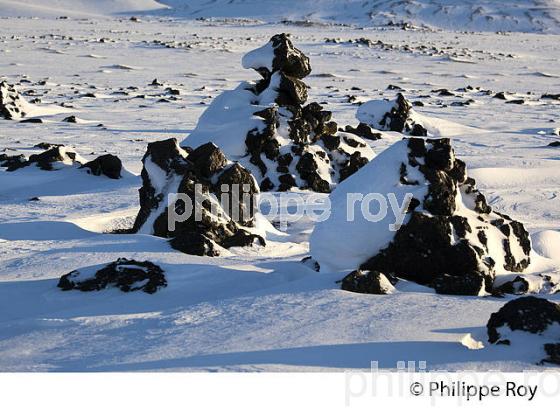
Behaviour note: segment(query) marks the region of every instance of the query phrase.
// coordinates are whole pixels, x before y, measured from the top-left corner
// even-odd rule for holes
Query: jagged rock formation
[[[390,275],[386,275],[380,272],[374,271],[365,271],[357,270],[352,272],[342,279],[341,284],[341,289],[344,290],[357,293],[376,294],[388,294],[394,292],[394,286],[392,286],[398,282],[398,279]]]
[[[34,165],[40,169],[46,171],[55,171],[68,167],[87,168],[87,172],[97,176],[104,175],[112,179],[121,179],[122,163],[118,157],[109,154],[103,155],[88,163],[73,150],[62,145],[56,144],[46,144],[42,143],[37,145],[47,149],[39,154],[34,154],[27,158],[22,154],[10,156],[6,154],[0,154],[0,167],[6,167],[8,172],[12,172],[27,167]]]
[[[256,176],[262,191],[286,191],[293,187],[328,193],[340,181],[346,178],[368,162],[374,154],[364,140],[352,134],[337,131],[337,124],[333,121],[331,112],[324,110],[320,104],[313,102],[304,106],[308,97],[306,84],[301,80],[312,72],[308,57],[295,47],[286,34],[279,34],[272,37],[268,44],[245,55],[243,59],[244,68],[255,69],[263,78],[255,83],[243,83],[235,90],[226,92],[216,98],[201,118],[194,132],[183,142],[187,145],[197,146],[210,141],[215,142],[229,158],[237,159]]]
[[[256,196],[259,192],[256,182],[250,173],[238,163],[231,163],[217,146],[211,143],[200,146],[190,153],[179,147],[175,138],[148,144],[147,151],[143,158],[144,167],[141,173],[143,184],[139,191],[141,208],[135,222],[133,231],[172,239],[170,243],[176,249],[189,254],[215,256],[219,254],[219,247],[250,246],[256,241],[264,245],[264,239],[244,229],[254,225]],[[168,222],[169,215],[168,196],[182,193],[187,199],[174,202],[173,214],[185,216],[177,219],[174,229],[170,228]]]
[[[360,122],[367,124],[376,129],[384,131],[393,131],[402,133],[413,136],[427,136],[428,132],[418,115],[413,109],[411,103],[399,92],[395,100],[375,100],[369,101],[363,104],[358,108],[357,117]]]
[[[322,265],[337,269],[348,268],[382,272],[432,287],[439,293],[473,295],[492,292],[495,276],[525,271],[530,262],[531,245],[528,233],[521,223],[492,210],[482,193],[477,190],[474,180],[467,176],[465,163],[456,158],[448,139],[431,139],[411,138],[398,142],[381,154],[357,175],[339,186],[331,196],[332,212],[328,221],[317,224],[311,238],[311,254]],[[401,226],[390,229],[395,217],[389,213],[382,220],[372,221],[359,214],[354,222],[346,222],[346,195],[355,192],[363,194],[374,193],[387,197],[394,194],[406,213]]]
[[[19,94],[16,89],[5,81],[0,81],[0,117],[9,120],[17,120],[26,116],[25,107],[26,102]]]
[[[141,262],[124,258],[119,258],[118,260],[107,265],[101,268],[99,266],[76,270],[62,276],[57,286],[63,290],[98,291],[110,287],[115,287],[124,292],[138,291],[140,290],[150,294],[153,294],[161,288],[167,286],[167,282],[162,269],[158,266],[148,261]]]
[[[493,344],[501,344],[513,346],[517,343],[527,344],[526,340],[515,341],[521,332],[539,335],[542,340],[542,344],[526,346],[542,357],[541,362],[547,362],[560,365],[560,339],[557,332],[554,328],[560,326],[560,305],[541,298],[526,296],[508,302],[497,312],[492,314],[487,324],[488,341]]]

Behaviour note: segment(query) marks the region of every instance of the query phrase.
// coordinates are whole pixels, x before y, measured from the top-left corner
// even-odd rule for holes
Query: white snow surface
[[[155,18],[143,13],[140,22],[110,16],[76,15],[84,4],[93,7],[102,2],[77,0],[60,12],[45,1],[33,0],[44,7],[31,14],[22,2],[0,0],[0,16],[35,15],[41,18],[0,18],[0,76],[18,87],[28,101],[40,97],[35,107],[68,110],[87,122],[76,124],[62,122],[67,112],[39,113],[45,124],[23,124],[16,121],[0,121],[0,151],[38,153],[31,147],[40,142],[63,143],[90,160],[104,153],[118,154],[129,173],[121,180],[90,176],[71,167],[49,173],[32,168],[10,173],[0,170],[0,370],[6,371],[337,371],[369,368],[371,360],[378,360],[381,368],[394,369],[400,360],[426,361],[429,369],[518,371],[543,368],[510,347],[497,345],[471,350],[461,344],[467,334],[483,333],[489,316],[514,296],[503,298],[445,296],[403,280],[391,295],[363,295],[341,291],[335,282],[345,275],[340,271],[317,273],[298,261],[309,254],[309,237],[314,225],[308,217],[289,225],[287,233],[267,232],[267,247],[232,250],[230,255],[217,258],[194,257],[173,250],[164,239],[146,235],[103,234],[116,228],[130,227],[138,210],[139,175],[147,143],[172,137],[181,140],[192,132],[207,105],[224,91],[256,77],[253,71],[240,69],[241,57],[279,32],[292,32],[294,44],[310,57],[314,72],[307,79],[311,101],[324,101],[339,125],[354,124],[357,106],[346,102],[349,94],[368,100],[395,97],[386,85],[399,84],[410,101],[423,100],[425,107],[414,107],[419,114],[477,128],[478,134],[461,128],[450,135],[457,156],[463,159],[493,208],[523,222],[532,235],[535,250],[530,272],[551,276],[560,271],[558,232],[560,228],[560,150],[546,146],[559,138],[548,131],[560,127],[557,100],[540,100],[539,95],[560,89],[560,36],[494,32],[507,17],[486,23],[484,19],[439,18],[439,24],[449,24],[458,29],[479,25],[492,30],[476,34],[320,25],[300,26],[218,18],[206,21],[176,20],[175,16],[269,16],[278,9],[279,2],[248,3],[218,1],[196,9],[203,2],[168,2],[173,8]],[[58,290],[58,277],[72,271],[111,262],[121,257],[152,261],[164,268],[169,285],[155,294],[123,293],[116,289],[90,293]],[[390,50],[324,42],[333,36],[346,40],[364,37],[400,46]],[[379,157],[403,136],[383,131],[383,139],[368,142]],[[543,17],[541,24],[520,16],[519,30],[554,31],[556,26]],[[508,91],[527,102],[523,105],[507,104],[481,91]],[[449,97],[432,96],[431,90],[445,87],[452,90],[469,85],[482,88]],[[483,2],[486,9],[499,3],[503,12],[519,11],[520,2]],[[421,53],[420,45],[445,50],[445,55]],[[469,10],[473,2],[451,2],[454,10]],[[453,106],[449,103],[471,98],[477,102],[468,106]],[[557,2],[548,1],[539,10],[555,11]],[[352,17],[351,8],[339,6],[340,16]],[[165,88],[181,90],[173,100]],[[155,77],[165,86],[148,86]],[[356,22],[366,21],[356,7]],[[558,302],[560,295],[539,295]],[[295,13],[303,13],[306,5],[300,5]],[[52,19],[67,14],[70,19]]]

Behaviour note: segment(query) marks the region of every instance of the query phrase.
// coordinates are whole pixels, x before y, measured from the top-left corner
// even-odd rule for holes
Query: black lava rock
[[[24,110],[24,101],[20,95],[14,87],[10,85],[5,81],[0,81],[0,117],[9,120],[16,120],[25,117],[27,113]]]
[[[502,214],[492,211],[481,192],[476,189],[475,181],[467,176],[465,164],[455,156],[448,139],[427,139],[412,138],[407,140],[408,156],[403,159],[400,170],[400,183],[406,185],[416,185],[420,183],[408,177],[410,171],[422,173],[428,188],[425,198],[413,198],[408,209],[408,222],[397,231],[389,245],[361,265],[360,269],[364,270],[384,272],[434,288],[438,293],[468,295],[478,295],[482,293],[492,293],[496,268],[514,272],[521,272],[529,265],[531,245],[528,233],[522,224]],[[492,246],[488,245],[489,232],[500,239]],[[503,266],[497,267],[496,260],[503,260]],[[471,210],[467,213],[460,212],[465,207]]]
[[[364,123],[360,122],[358,126],[354,127],[347,125],[344,130],[346,132],[351,133],[365,139],[376,140],[381,139],[381,134],[377,132],[374,132],[370,126]]]
[[[488,341],[493,344],[499,344],[510,345],[514,342],[500,333],[501,329],[506,326],[513,331],[521,331],[544,336],[544,333],[552,326],[560,326],[560,306],[556,303],[544,299],[531,296],[526,296],[507,302],[499,311],[492,314],[487,324]],[[541,362],[547,362],[560,365],[560,339],[557,344],[556,342],[543,338],[543,346],[535,346],[535,349],[542,349],[545,354]]]
[[[118,260],[107,265],[98,271],[92,276],[86,276],[83,271],[77,270],[64,275],[61,277],[57,286],[63,290],[98,291],[110,287],[118,287],[122,292],[141,291],[151,294],[168,285],[162,269],[158,266],[148,261],[141,262],[124,258],[119,258]]]
[[[100,156],[92,161],[88,162],[81,167],[88,168],[92,174],[97,176],[104,175],[112,179],[117,179],[121,178],[122,167],[122,163],[120,159],[116,156],[109,154]]]
[[[140,208],[132,231],[145,233],[170,239],[171,246],[180,251],[195,255],[218,256],[220,247],[250,246],[257,242],[264,245],[264,239],[247,231],[242,226],[253,226],[256,196],[259,192],[256,182],[250,173],[239,164],[229,164],[227,159],[219,148],[210,143],[193,150],[190,154],[178,146],[176,139],[169,139],[148,144],[148,149],[143,158],[144,167],[141,173],[143,184],[139,191],[140,197]],[[175,202],[173,212],[180,216],[174,227],[168,225],[168,196],[182,193],[186,198]]]
[[[357,293],[372,294],[385,294],[390,293],[394,289],[393,285],[399,281],[394,277],[390,276],[377,271],[366,271],[356,270],[344,277],[341,281],[341,289],[344,290]]]

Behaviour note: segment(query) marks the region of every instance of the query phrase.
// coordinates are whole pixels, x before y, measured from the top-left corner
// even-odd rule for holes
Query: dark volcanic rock
[[[9,168],[8,171],[14,171],[20,168],[32,165],[35,165],[41,169],[47,171],[51,171],[59,169],[66,164],[71,165],[80,163],[76,161],[77,155],[74,151],[70,150],[63,146],[56,146],[38,154],[31,155],[27,161],[15,168]]]
[[[120,159],[116,156],[110,154],[106,154],[99,157],[83,165],[84,168],[89,168],[91,173],[97,176],[104,175],[112,179],[117,179],[121,178],[122,167],[122,163]]]
[[[45,149],[43,153],[31,155],[27,160],[24,155],[6,156],[8,155],[0,155],[0,166],[7,167],[7,171],[11,172],[26,167],[34,165],[40,169],[46,171],[56,171],[68,167],[87,168],[89,173],[96,176],[104,175],[112,179],[120,179],[122,170],[122,164],[119,158],[113,155],[108,154],[100,156],[94,160],[84,164],[82,160],[75,151],[60,144],[39,143],[34,147]]]
[[[381,134],[377,132],[374,132],[370,126],[361,122],[355,127],[348,125],[345,128],[345,132],[351,133],[365,139],[374,140],[381,139]]]
[[[116,287],[124,292],[141,291],[151,294],[168,285],[162,269],[158,266],[148,261],[141,262],[124,258],[119,258],[118,260],[109,264],[92,274],[82,270],[77,270],[64,275],[59,280],[58,287],[65,291],[69,290],[92,291],[98,291],[110,287]]]
[[[414,198],[408,209],[408,222],[399,228],[389,245],[364,263],[359,269],[384,272],[435,288],[438,293],[469,295],[477,295],[484,291],[492,293],[495,271],[521,272],[529,265],[531,245],[528,233],[522,224],[504,215],[492,211],[481,192],[476,189],[475,181],[467,176],[465,164],[455,156],[448,139],[423,139],[413,138],[406,140],[409,155],[403,159],[400,172],[401,184],[415,186],[427,184],[427,192],[424,198]],[[409,175],[420,173],[424,181],[413,180]]]
[[[361,105],[357,113],[357,117],[360,122],[367,124],[376,129],[387,131],[393,131],[415,136],[427,136],[428,133],[425,127],[419,122],[411,103],[400,93],[398,93],[396,99],[392,101],[386,100],[373,100]]]
[[[184,142],[197,145],[210,141],[217,143],[230,157],[240,157],[241,164],[252,171],[262,191],[287,191],[294,187],[329,193],[335,184],[355,171],[373,157],[373,153],[367,144],[359,138],[339,138],[337,123],[332,120],[332,114],[316,102],[306,103],[308,96],[308,88],[303,79],[312,72],[308,57],[294,47],[287,34],[279,34],[272,37],[266,45],[245,55],[243,59],[243,66],[257,71],[263,77],[259,81],[240,85],[236,90],[225,92],[216,99],[201,118],[196,128]],[[236,135],[238,146],[233,149],[232,134]],[[370,132],[369,137],[376,138]],[[333,144],[333,137],[338,140]]]
[[[21,168],[27,161],[26,157],[22,154],[12,155],[4,154],[0,154],[0,167],[6,167],[9,171]]]
[[[16,120],[25,117],[26,113],[24,109],[25,106],[25,102],[14,87],[10,85],[5,81],[0,81],[0,117],[9,120]]]
[[[248,171],[239,164],[231,164],[224,155],[215,145],[208,143],[188,153],[179,147],[175,138],[149,144],[143,159],[144,166],[141,174],[143,183],[139,191],[141,208],[135,221],[133,232],[145,233],[171,239],[170,244],[176,249],[189,254],[215,256],[219,254],[220,247],[249,246],[257,242],[264,245],[264,239],[245,230],[242,226],[251,226],[254,221],[256,196],[259,191],[254,179]],[[168,219],[171,205],[175,206],[172,213],[177,215],[175,225],[169,226]],[[178,194],[184,197],[168,205],[168,196]]]
[[[307,76],[311,73],[311,68],[309,58],[303,54],[300,50],[294,47],[287,34],[283,33],[272,36],[267,47],[271,47],[273,54],[273,58],[271,63],[271,67],[265,67],[259,64],[261,60],[260,55],[264,50],[258,49],[251,52],[244,59],[244,68],[252,68],[258,71],[264,78],[270,77],[272,73],[280,71],[291,77],[301,79]]]
[[[553,335],[547,334],[547,331],[554,326],[560,326],[560,305],[545,299],[530,296],[526,296],[511,301],[507,303],[497,312],[492,314],[487,324],[488,341],[493,344],[498,344],[511,345],[515,343],[515,337],[512,335],[508,335],[509,331],[505,327],[512,331],[520,331],[543,336],[543,346],[534,346],[535,350],[542,349],[544,354],[541,362],[547,362],[560,364],[560,340],[550,340]]]
[[[342,279],[341,284],[341,289],[352,292],[371,294],[386,294],[391,293],[394,289],[393,285],[399,281],[394,277],[389,276],[377,271],[365,271],[357,270],[352,272]]]

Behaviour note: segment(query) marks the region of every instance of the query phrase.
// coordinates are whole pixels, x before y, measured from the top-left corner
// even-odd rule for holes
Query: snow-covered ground
[[[459,158],[463,159],[493,208],[523,222],[533,236],[537,272],[557,272],[560,268],[560,149],[546,146],[560,137],[553,132],[560,127],[560,101],[540,98],[543,93],[560,93],[560,35],[546,34],[558,32],[558,1],[508,2],[497,11],[497,1],[461,1],[447,11],[453,18],[446,20],[433,13],[438,1],[407,2],[409,7],[421,4],[423,11],[408,19],[396,2],[348,2],[341,22],[361,25],[331,24],[335,1],[319,2],[321,14],[309,12],[317,1],[301,7],[297,16],[287,14],[294,2],[232,2],[189,2],[189,9],[177,1],[138,1],[0,0],[0,25],[0,78],[16,84],[27,100],[41,99],[30,115],[43,118],[44,124],[0,120],[0,147],[36,154],[39,142],[66,144],[88,161],[106,152],[120,156],[127,171],[120,181],[87,175],[74,168],[50,173],[27,168],[16,173],[0,172],[0,371],[281,370],[322,370],[367,369],[373,359],[383,368],[395,368],[399,360],[426,361],[429,369],[466,370],[502,370],[543,369],[503,345],[471,351],[460,342],[469,333],[480,335],[491,313],[496,311],[510,298],[439,296],[430,289],[401,280],[392,295],[364,295],[341,291],[336,283],[345,272],[316,272],[298,261],[309,254],[308,240],[313,226],[308,220],[289,226],[288,235],[269,235],[267,247],[232,251],[232,255],[216,258],[188,256],[172,249],[165,240],[147,235],[103,234],[108,230],[129,225],[137,212],[142,159],[147,143],[172,137],[182,140],[194,129],[207,104],[224,90],[233,89],[240,81],[254,79],[254,71],[241,69],[242,54],[266,43],[273,34],[290,31],[294,43],[310,57],[313,71],[307,80],[311,100],[325,102],[339,125],[356,124],[357,105],[348,102],[351,95],[362,101],[394,97],[397,91],[386,89],[390,85],[400,86],[408,99],[425,103],[414,109],[451,140]],[[120,256],[159,263],[165,271],[169,285],[155,294],[123,293],[115,289],[92,293],[61,292],[56,286],[59,277],[75,269],[114,261]],[[366,14],[383,3],[395,3],[390,9],[398,21],[487,32],[468,33],[426,29],[372,28]],[[378,154],[402,136],[384,131],[382,140],[369,142]],[[473,2],[503,18],[468,18]],[[503,91],[509,100],[525,100],[522,105],[491,97]],[[374,43],[371,47],[347,41],[366,37]],[[294,22],[303,18],[322,19],[320,24]],[[79,118],[78,124],[60,121],[71,114]],[[140,21],[130,21],[126,13],[141,13]],[[437,90],[447,88],[455,96],[440,96]],[[165,88],[180,90],[173,100]],[[218,17],[198,21],[178,17]],[[155,77],[166,86],[149,86]],[[371,4],[358,13],[358,3]],[[292,20],[274,24],[279,16]],[[535,3],[524,10],[519,3]],[[516,32],[496,34],[500,29]],[[456,104],[472,99],[469,105]]]

